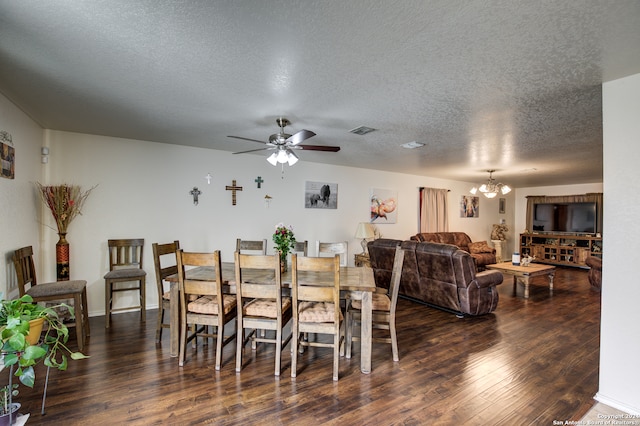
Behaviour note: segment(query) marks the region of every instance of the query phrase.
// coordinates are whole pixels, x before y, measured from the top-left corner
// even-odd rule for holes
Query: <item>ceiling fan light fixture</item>
[[[495,170],[488,170],[490,175],[488,181],[482,184],[479,188],[475,186],[471,188],[470,193],[474,195],[479,191],[487,198],[491,199],[496,197],[499,192],[505,195],[511,192],[511,188],[507,185],[500,183],[496,183],[495,179],[493,179],[492,174]]]
[[[267,159],[267,160],[271,165],[276,166],[277,164],[277,155],[274,151]]]
[[[289,166],[293,166],[294,164],[298,162],[299,158],[291,151],[289,151],[288,154],[288,159],[287,161]]]
[[[288,160],[288,155],[285,149],[279,149],[276,156],[276,161],[279,163],[286,163]]]

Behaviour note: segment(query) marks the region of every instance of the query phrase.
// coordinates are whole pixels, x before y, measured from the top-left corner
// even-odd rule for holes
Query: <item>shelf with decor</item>
[[[536,262],[559,265],[580,267],[587,268],[586,261],[587,257],[592,256],[602,257],[602,238],[599,236],[594,236],[590,234],[544,233],[524,233],[520,235],[520,251],[521,255],[529,255],[535,257]]]

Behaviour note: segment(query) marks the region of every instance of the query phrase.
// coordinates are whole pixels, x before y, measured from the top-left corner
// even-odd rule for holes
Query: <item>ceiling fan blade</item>
[[[272,147],[268,147],[266,148],[262,148],[237,152],[231,153],[234,154],[241,154],[253,152],[265,150],[272,150],[276,148]]]
[[[323,151],[330,152],[336,152],[340,151],[340,147],[336,146],[311,145],[298,145],[296,148],[307,150]]]
[[[307,139],[312,137],[316,135],[314,132],[304,129],[303,129],[291,136],[286,140],[286,142],[293,146],[297,145]]]
[[[261,141],[254,139],[237,136],[227,136],[227,137],[239,139],[249,141],[256,142],[264,144],[268,144],[268,142],[262,141]]]

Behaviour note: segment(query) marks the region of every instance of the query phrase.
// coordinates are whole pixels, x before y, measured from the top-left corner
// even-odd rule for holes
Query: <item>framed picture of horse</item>
[[[315,182],[307,181],[305,184],[305,208],[322,209],[337,209],[338,193],[338,185],[335,183]]]

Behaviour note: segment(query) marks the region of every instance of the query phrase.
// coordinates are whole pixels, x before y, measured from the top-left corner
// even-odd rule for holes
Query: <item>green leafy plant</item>
[[[286,262],[287,254],[294,249],[296,242],[292,226],[287,227],[283,224],[279,223],[276,227],[275,231],[272,237],[273,241],[275,244],[274,248],[280,253],[280,258],[281,262]]]
[[[2,368],[16,366],[14,375],[19,378],[20,382],[29,387],[33,387],[35,382],[35,372],[34,367],[41,359],[47,366],[66,371],[68,364],[68,356],[75,360],[87,358],[83,353],[71,351],[66,345],[69,335],[68,328],[59,317],[56,308],[66,307],[74,317],[73,308],[65,304],[48,307],[33,303],[33,298],[29,295],[24,295],[18,299],[10,300],[0,300],[0,324],[3,358]],[[26,340],[30,330],[30,321],[43,317],[46,331],[37,344],[32,345]],[[8,408],[0,398],[0,413]],[[2,388],[4,397],[9,395],[9,385]],[[11,395],[17,394],[17,389],[12,389]]]

